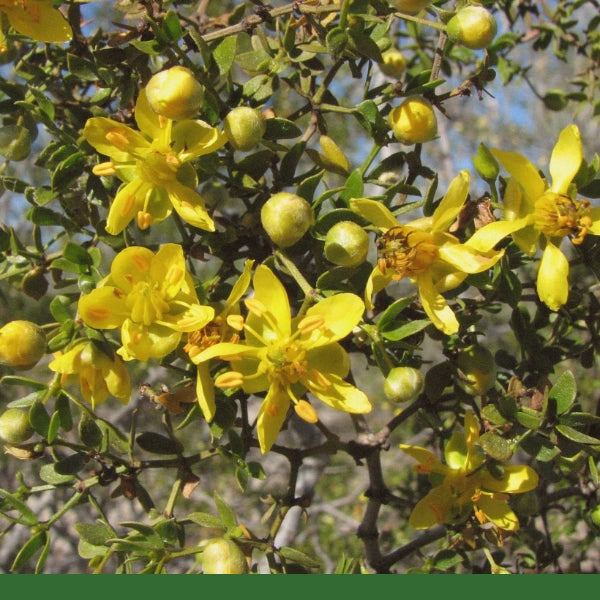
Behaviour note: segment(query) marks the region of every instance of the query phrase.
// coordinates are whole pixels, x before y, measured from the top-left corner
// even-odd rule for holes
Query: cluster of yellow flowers
[[[116,254],[108,275],[92,292],[79,298],[78,312],[85,325],[100,330],[120,329],[120,348],[110,356],[91,340],[78,339],[48,367],[66,378],[78,377],[84,399],[95,406],[111,395],[128,401],[132,385],[124,361],[160,359],[181,348],[197,369],[196,395],[206,421],[212,421],[216,412],[215,389],[241,388],[246,394],[265,393],[257,418],[256,428],[261,451],[268,452],[275,442],[291,406],[302,419],[315,424],[319,416],[305,396],[307,392],[336,410],[361,414],[373,409],[365,393],[346,381],[350,368],[349,356],[340,344],[362,320],[365,310],[373,308],[373,297],[393,281],[409,278],[417,287],[423,309],[435,327],[448,336],[458,332],[461,324],[443,294],[461,285],[469,275],[489,271],[505,254],[495,246],[508,235],[529,257],[543,249],[537,280],[539,298],[554,312],[568,300],[568,261],[559,246],[566,236],[579,245],[587,234],[600,235],[600,209],[579,198],[573,182],[584,159],[579,129],[573,125],[563,129],[550,159],[550,184],[532,163],[518,153],[494,149],[490,152],[510,174],[503,197],[504,218],[485,225],[464,242],[448,231],[463,209],[469,193],[470,175],[461,170],[432,215],[401,223],[387,206],[370,198],[351,199],[350,208],[373,225],[379,234],[379,258],[367,282],[363,298],[348,292],[324,298],[294,316],[284,286],[268,267],[249,260],[222,306],[201,305],[180,244],[166,243],[155,253],[141,246],[131,246]],[[226,133],[195,117],[203,92],[191,83],[192,111],[187,104],[173,111],[174,102],[164,103],[156,82],[139,92],[134,115],[139,130],[103,116],[89,119],[83,131],[84,140],[110,160],[93,167],[98,176],[117,176],[123,183],[110,207],[105,231],[116,236],[134,220],[142,230],[169,217],[173,210],[188,224],[206,231],[216,231],[203,199],[195,190],[199,182],[191,161],[232,142]],[[527,466],[502,465],[501,476],[489,471],[479,443],[479,426],[473,414],[467,410],[463,434],[455,433],[445,448],[445,465],[426,449],[402,445],[403,450],[418,461],[419,471],[437,477],[434,489],[416,505],[410,521],[416,528],[465,520],[473,509],[477,518],[508,530],[517,529],[518,521],[506,502],[506,494],[530,491],[537,485],[537,474]],[[72,35],[68,23],[50,1],[0,1],[0,9],[18,32],[42,41],[68,41]],[[191,82],[178,66],[174,72],[184,86]],[[212,375],[215,360],[221,361],[214,382]],[[261,136],[265,126],[259,118],[257,130]]]

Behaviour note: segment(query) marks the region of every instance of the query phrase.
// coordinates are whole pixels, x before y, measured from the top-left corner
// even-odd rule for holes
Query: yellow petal
[[[539,173],[538,170],[530,161],[520,154],[513,152],[502,151],[497,149],[491,149],[492,154],[501,162],[504,167],[518,182],[522,186],[529,201],[534,202],[538,197],[544,193],[546,185]]]
[[[237,303],[238,303],[249,287],[251,280],[251,271],[255,261],[249,259],[245,261],[243,272],[235,282],[229,295],[226,301],[226,312]]]
[[[442,463],[432,452],[422,447],[400,444],[399,448],[404,452],[416,460],[420,464],[426,466],[432,472],[443,474],[446,474],[449,470],[447,466]]]
[[[170,124],[167,125],[167,120],[160,120],[158,114],[152,110],[148,101],[145,88],[140,91],[137,99],[134,113],[134,117],[139,129],[151,139],[169,142],[171,140],[165,140],[161,139],[170,131]]]
[[[326,298],[311,306],[306,313],[306,317],[322,316],[325,324],[320,328],[313,330],[309,335],[308,339],[302,339],[303,346],[307,348],[328,344],[346,337],[360,321],[365,309],[363,301],[356,295],[351,293],[341,293]]]
[[[537,472],[530,467],[525,465],[502,465],[503,475],[501,478],[493,477],[489,472],[483,471],[479,479],[483,488],[488,491],[494,492],[515,493],[524,493],[532,490],[537,487],[539,479]]]
[[[80,365],[80,354],[82,350],[88,342],[84,341],[81,341],[72,348],[63,354],[57,357],[47,365],[49,369],[55,372],[63,374],[72,374],[78,372]]]
[[[597,207],[590,210],[590,216],[592,219],[593,223],[589,231],[591,233],[595,235],[600,235],[600,207]]]
[[[424,310],[436,328],[448,335],[458,332],[459,328],[459,324],[454,313],[447,303],[445,299],[434,286],[429,274],[425,272],[417,275],[416,278],[420,296]]]
[[[503,256],[505,250],[494,251],[484,254],[478,251],[474,250],[469,246],[465,244],[455,243],[446,243],[438,248],[440,259],[448,263],[460,271],[468,273],[479,273],[489,269]]]
[[[267,315],[263,318],[251,313],[248,317],[248,325],[256,331],[266,340],[273,340],[290,337],[291,333],[291,312],[288,297],[284,286],[268,267],[261,265],[256,268],[253,280],[254,298],[263,304],[267,311]],[[253,337],[248,336],[249,341]]]
[[[122,163],[133,160],[131,153],[141,148],[149,148],[150,144],[140,133],[121,123],[104,117],[95,117],[87,120],[86,124],[83,130],[83,136],[97,151],[112,158],[114,161]],[[123,142],[117,145],[107,139],[107,134],[111,134]]]
[[[201,120],[185,120],[179,122],[174,126],[172,131],[173,151],[178,154],[179,158],[184,161],[214,152],[216,151],[227,143],[227,136],[216,128]]]
[[[433,489],[422,499],[416,504],[409,518],[409,524],[416,529],[427,529],[435,525],[447,523],[450,517],[452,500],[448,489],[441,486]]]
[[[526,217],[513,220],[501,220],[490,223],[477,230],[463,245],[467,248],[479,252],[487,252],[494,248],[497,243],[507,236],[525,227],[531,223],[531,217]]]
[[[452,469],[457,470],[465,468],[468,454],[468,448],[464,434],[455,430],[444,449],[444,456],[446,464]]]
[[[138,282],[150,282],[150,271],[154,257],[154,253],[148,248],[141,246],[130,246],[117,254],[113,260],[111,267],[111,278],[118,288],[127,294],[135,287]]]
[[[257,431],[261,452],[264,454],[270,450],[278,435],[285,419],[291,402],[286,390],[276,385],[272,385],[269,389],[268,393],[259,410],[257,418]]]
[[[583,160],[583,149],[580,132],[576,125],[570,125],[563,129],[553,150],[551,157],[549,168],[552,181],[551,191],[560,194],[567,194],[568,188],[576,175],[580,167]]]
[[[321,372],[328,381],[329,385],[323,386],[321,379],[310,372],[300,380],[318,399],[335,409],[340,411],[357,414],[363,414],[368,413],[372,410],[372,406],[367,397],[361,390],[346,382],[338,376],[330,372]]]
[[[374,295],[385,288],[392,280],[392,274],[383,274],[377,265],[373,270],[367,281],[364,294],[365,306],[367,309],[372,310],[374,306],[372,299]]]
[[[119,356],[115,355],[113,359],[106,357],[106,361],[102,369],[102,373],[108,392],[114,397],[122,400],[124,404],[128,403],[131,398],[132,387],[128,370],[123,361]]]
[[[140,178],[136,178],[120,188],[116,196],[111,205],[107,219],[106,230],[110,235],[117,235],[123,231],[127,226],[137,215],[139,211],[143,206],[145,197],[151,188],[149,184],[144,183]]]
[[[562,252],[552,241],[548,239],[542,257],[539,268],[537,279],[537,291],[540,298],[551,310],[556,311],[567,302],[568,296],[568,282],[569,264],[565,256]]]
[[[220,357],[226,360],[231,357],[247,354],[257,354],[261,349],[242,344],[238,344],[227,342],[223,342],[212,345],[191,358],[192,362],[198,365],[203,362],[215,358]]]
[[[506,501],[496,499],[483,493],[475,505],[483,511],[488,520],[501,529],[512,531],[519,529],[519,522],[517,517],[514,512],[510,509]]]
[[[342,346],[337,343],[332,343],[325,346],[320,346],[309,349],[306,356],[308,370],[315,369],[333,373],[342,378],[348,375],[350,368],[350,360],[347,353]]]
[[[447,192],[436,209],[433,215],[433,222],[432,231],[446,231],[455,220],[462,209],[468,194],[470,177],[468,170],[462,170],[452,181],[449,186]]]
[[[200,195],[190,188],[175,180],[169,182],[165,186],[174,209],[184,221],[193,226],[206,231],[215,232],[215,225],[213,221],[206,210],[204,201]]]
[[[352,210],[380,229],[386,230],[399,225],[398,221],[387,207],[380,202],[364,198],[352,198],[349,203]]]
[[[198,402],[205,419],[209,424],[213,419],[216,412],[214,385],[210,372],[208,362],[198,363],[197,369],[196,392]]]
[[[70,25],[59,10],[54,8],[49,0],[30,0],[30,1],[17,4],[20,8],[11,8],[2,6],[1,10],[7,14],[12,27],[20,33],[38,41],[59,43],[70,41],[72,37],[72,31]]]
[[[83,321],[89,326],[98,329],[113,329],[121,326],[124,321],[129,315],[129,308],[127,307],[125,295],[117,288],[112,286],[103,286],[91,291],[90,293],[80,298],[78,304],[78,312]]]
[[[142,361],[152,358],[162,358],[176,349],[179,343],[182,334],[167,327],[155,324],[146,327],[143,325],[127,319],[123,324],[121,328],[121,340],[124,347],[119,350],[119,354],[126,360],[136,359]]]

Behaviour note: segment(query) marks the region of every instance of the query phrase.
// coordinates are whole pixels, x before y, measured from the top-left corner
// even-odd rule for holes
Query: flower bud
[[[233,540],[222,538],[218,538],[209,542],[204,549],[202,556],[202,566],[204,574],[244,574],[248,573],[248,564],[245,556],[241,549]]]
[[[407,61],[403,54],[396,48],[391,48],[382,53],[383,62],[379,63],[380,70],[385,74],[391,77],[399,77],[405,70],[407,65]]]
[[[262,114],[256,109],[249,107],[237,107],[230,111],[225,118],[223,122],[224,132],[229,142],[236,150],[245,151],[249,151],[256,147],[262,138],[266,130],[266,121]]]
[[[456,359],[456,365],[461,372],[458,374],[457,383],[467,394],[475,396],[484,394],[494,386],[496,379],[497,367],[492,353],[486,348],[478,344],[472,344],[460,352]]]
[[[19,408],[10,408],[0,415],[0,439],[9,444],[20,444],[28,440],[33,434],[33,430],[30,424],[27,411]]]
[[[488,10],[481,6],[476,6],[472,5],[461,9],[451,18],[447,25],[447,33],[450,40],[461,45],[471,49],[483,49],[488,47],[492,42],[497,32],[497,24],[495,18]]]
[[[313,220],[312,210],[310,204],[300,196],[286,192],[279,192],[272,196],[263,206],[261,210],[261,222],[269,238],[277,245],[283,248],[291,246],[298,242],[308,230]]]
[[[174,120],[179,120],[192,118],[198,113],[204,97],[204,89],[196,79],[190,70],[181,66],[176,66],[156,74],[149,81],[145,89],[147,99],[153,111],[166,118]]]
[[[384,395],[388,401],[401,403],[414,401],[424,389],[424,381],[421,372],[414,367],[402,366],[391,369],[384,381]]]
[[[399,11],[409,14],[415,14],[419,12],[425,8],[430,4],[432,0],[389,0],[389,3],[391,6]]]
[[[326,236],[324,250],[327,260],[337,265],[350,267],[362,264],[366,259],[369,247],[369,237],[366,231],[359,225],[352,221],[342,221],[337,223],[328,231]]]
[[[404,144],[409,145],[426,142],[434,138],[437,133],[437,120],[432,105],[428,100],[421,96],[412,96],[407,98],[390,112],[388,120],[390,125],[397,140]]]
[[[480,142],[477,153],[473,158],[473,164],[479,175],[484,179],[488,181],[493,181],[498,177],[499,171],[499,164],[491,152],[483,143]]]
[[[4,325],[0,330],[0,364],[6,365],[15,369],[29,369],[36,365],[46,351],[46,337],[42,329],[33,322],[22,320],[15,320]]]

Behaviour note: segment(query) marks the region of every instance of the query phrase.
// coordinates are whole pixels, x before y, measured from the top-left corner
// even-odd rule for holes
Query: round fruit
[[[244,574],[248,573],[248,564],[245,555],[237,544],[232,540],[221,538],[210,541],[206,546],[202,555],[202,566],[204,574]]]
[[[409,14],[415,14],[419,12],[425,8],[430,4],[432,0],[389,0],[389,4],[393,7],[402,12]]]
[[[33,322],[22,320],[17,320],[6,323],[0,330],[0,364],[6,365],[15,369],[29,369],[36,365],[46,351],[46,337],[42,329]]]
[[[312,223],[313,218],[310,204],[300,196],[286,192],[279,192],[272,196],[263,206],[261,210],[261,222],[270,239],[277,245],[284,248],[294,245],[302,238]]]
[[[387,400],[393,402],[411,402],[415,400],[423,390],[424,386],[424,381],[421,372],[414,367],[402,366],[391,369],[384,381],[384,394]]]
[[[389,123],[397,140],[404,144],[409,145],[427,142],[434,138],[437,133],[437,120],[431,103],[423,97],[419,96],[413,96],[407,98],[398,106],[393,109],[389,115]]]
[[[483,49],[488,47],[493,40],[497,32],[497,24],[495,18],[488,10],[481,6],[467,6],[457,12],[455,16],[451,18],[447,25],[447,33],[450,40],[461,45],[471,49]]]
[[[324,250],[327,260],[337,265],[350,267],[362,264],[366,259],[368,252],[370,239],[366,231],[359,225],[352,221],[341,221],[332,226],[326,236]]]
[[[457,377],[457,383],[467,394],[475,396],[484,394],[494,386],[496,379],[497,367],[492,353],[486,348],[477,344],[473,344],[460,352],[456,359],[456,365],[462,374]]]
[[[406,69],[407,63],[406,59],[402,53],[396,48],[391,48],[382,53],[383,62],[378,64],[381,70],[384,74],[393,77],[399,77],[404,71]]]
[[[262,114],[256,109],[249,107],[237,107],[228,113],[223,122],[224,132],[227,137],[230,144],[237,150],[244,151],[248,151],[256,147],[262,138],[266,130],[266,121]]]
[[[19,444],[28,440],[34,433],[29,421],[28,412],[22,409],[16,408],[10,408],[0,415],[0,439],[9,444]]]
[[[176,66],[156,74],[149,81],[145,89],[146,96],[153,111],[166,118],[174,120],[189,119],[198,113],[204,97],[204,89],[189,69],[181,66]]]

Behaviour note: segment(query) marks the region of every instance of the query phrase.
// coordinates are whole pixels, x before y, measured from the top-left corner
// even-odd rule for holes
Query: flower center
[[[168,312],[170,308],[169,303],[165,300],[163,292],[155,285],[150,284],[146,282],[138,282],[134,287],[132,291],[128,294],[126,302],[131,311],[131,318],[134,322],[149,326],[153,323],[162,319],[163,314]]]
[[[152,149],[138,164],[141,176],[146,181],[159,186],[175,180],[181,164],[180,160],[173,154],[168,154]]]
[[[301,345],[293,341],[289,341],[283,345],[270,347],[267,352],[267,370],[271,381],[280,383],[283,387],[287,387],[299,381],[299,379],[307,373],[307,369],[306,352]]]
[[[590,203],[584,200],[574,201],[567,196],[548,192],[538,198],[535,203],[534,214],[536,228],[549,237],[562,237],[570,235],[574,244],[581,244],[593,223],[590,213]]]
[[[384,275],[388,269],[393,271],[392,279],[397,280],[421,272],[426,271],[438,256],[438,249],[431,234],[420,230],[405,226],[400,226],[392,228],[383,234],[378,243],[379,250],[378,267]]]

